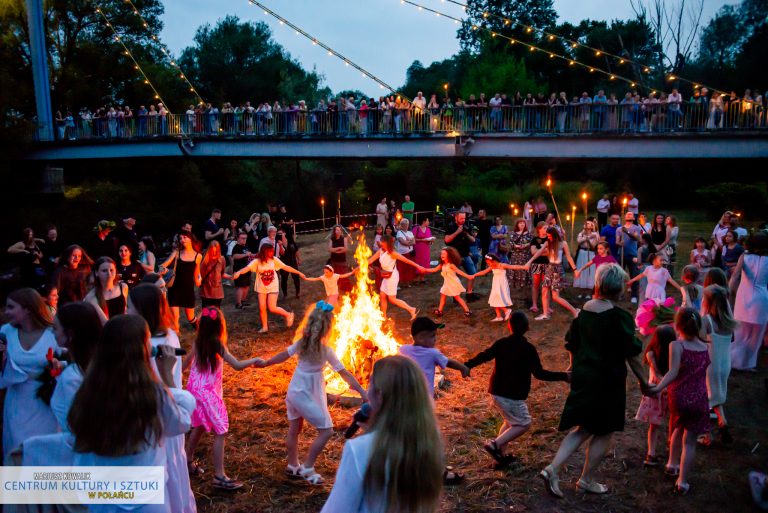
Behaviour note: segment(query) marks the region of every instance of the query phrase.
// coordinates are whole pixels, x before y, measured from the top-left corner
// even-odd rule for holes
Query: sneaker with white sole
[[[550,316],[547,314],[542,314],[536,317],[535,318],[536,321],[549,320],[550,320]]]

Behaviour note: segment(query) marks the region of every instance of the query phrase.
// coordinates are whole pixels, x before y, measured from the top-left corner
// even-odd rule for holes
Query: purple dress
[[[696,435],[708,432],[709,428],[709,404],[706,383],[706,372],[710,362],[709,351],[694,351],[683,348],[678,376],[669,386],[670,430],[678,428],[687,430]]]
[[[413,260],[422,267],[429,268],[430,266],[430,248],[431,246],[429,242],[421,242],[417,240],[414,246],[414,253]],[[412,232],[416,239],[425,239],[433,236],[429,227],[423,227],[419,225],[415,227]]]

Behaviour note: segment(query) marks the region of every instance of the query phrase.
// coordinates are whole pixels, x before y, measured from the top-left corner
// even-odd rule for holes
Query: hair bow
[[[201,314],[203,317],[207,317],[213,320],[217,320],[218,314],[217,310],[213,308],[211,308],[205,307],[207,308],[203,308]]]
[[[318,309],[324,312],[331,312],[334,310],[334,306],[322,300],[321,300],[316,303],[316,309]]]

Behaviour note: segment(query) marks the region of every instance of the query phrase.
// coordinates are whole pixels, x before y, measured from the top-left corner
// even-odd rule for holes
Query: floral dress
[[[500,246],[504,239],[492,239],[489,246],[488,253],[493,253],[497,255],[502,263],[508,263],[508,252],[503,252],[499,250]],[[494,235],[507,235],[508,229],[506,225],[498,226],[495,225],[490,228],[490,234],[493,238]]]
[[[532,236],[528,231],[520,233],[516,232],[511,232],[509,245],[510,244],[511,250],[509,254],[509,260],[512,265],[524,265],[531,257],[529,246],[532,240]],[[515,271],[510,271],[506,271],[511,288],[524,288],[530,285],[530,276],[529,272],[523,270]]]

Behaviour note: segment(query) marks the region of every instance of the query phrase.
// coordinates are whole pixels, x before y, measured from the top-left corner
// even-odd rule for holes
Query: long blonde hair
[[[370,509],[390,513],[433,513],[437,510],[442,486],[443,450],[440,433],[423,371],[411,360],[402,356],[390,356],[381,359],[375,363],[371,379],[371,390],[379,399],[379,406],[374,415],[371,430],[374,434],[374,441],[364,478],[364,494]]]
[[[296,336],[294,342],[300,342],[298,353],[301,359],[314,363],[319,363],[322,358],[322,349],[326,339],[331,329],[333,321],[333,312],[324,310],[321,306],[316,306],[307,313],[296,331]]]
[[[721,331],[730,332],[736,328],[738,324],[733,315],[728,299],[728,292],[726,288],[718,285],[710,285],[704,289],[702,308],[702,312],[709,315]]]

